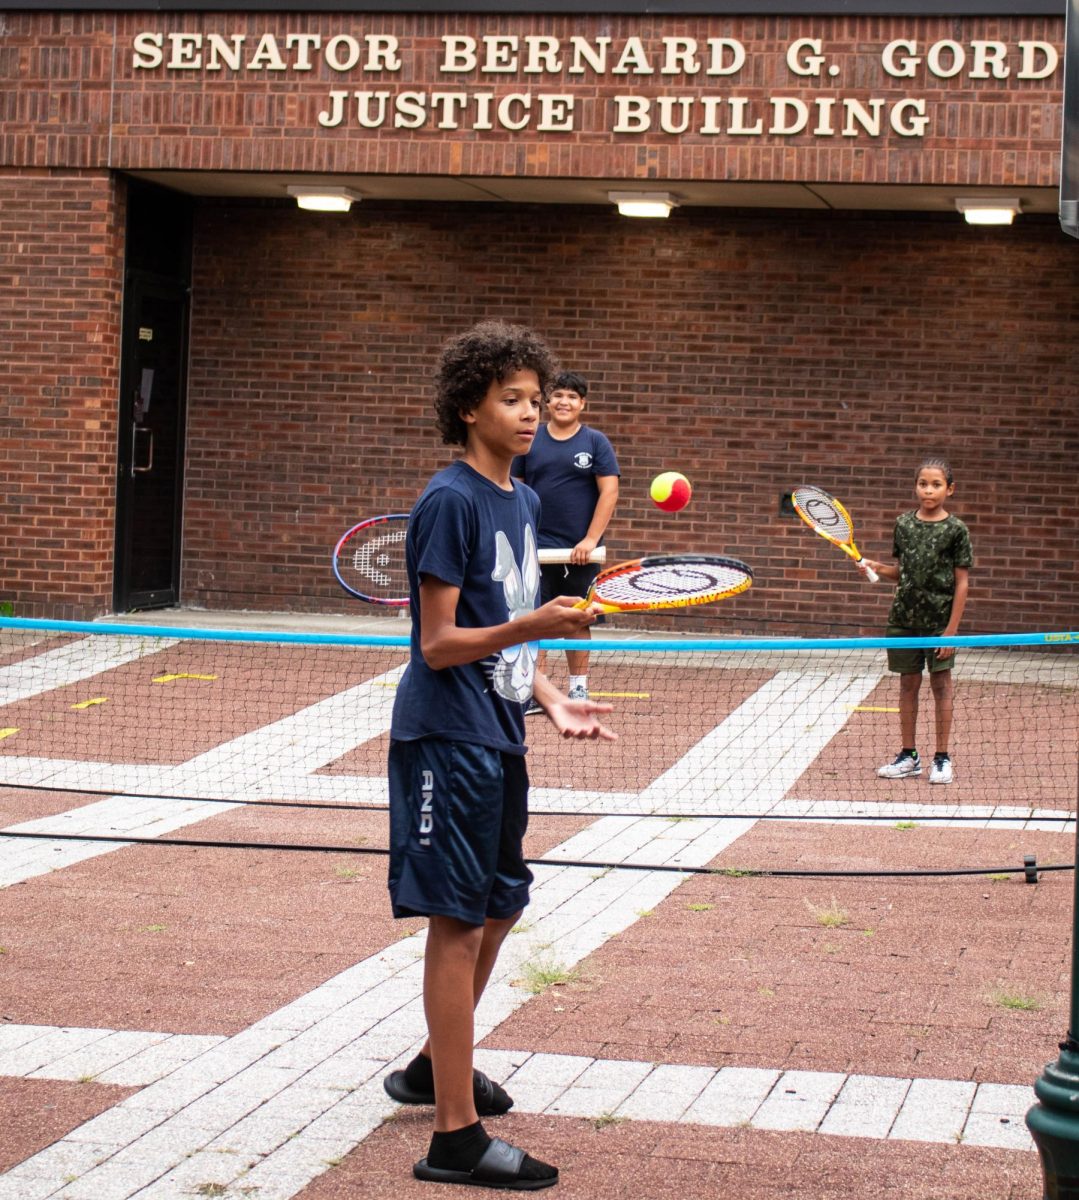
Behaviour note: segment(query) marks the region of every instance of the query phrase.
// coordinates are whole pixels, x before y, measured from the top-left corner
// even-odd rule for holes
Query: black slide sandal
[[[473,1075],[474,1098],[478,1117],[503,1115],[512,1107],[513,1101],[500,1085],[491,1081],[482,1071],[474,1070]],[[392,1072],[384,1078],[384,1088],[388,1095],[399,1103],[409,1105],[435,1105],[434,1091],[417,1091],[409,1087],[406,1078],[406,1073],[403,1069]]]
[[[426,1158],[420,1160],[413,1168],[414,1177],[422,1181],[513,1190],[539,1190],[553,1185],[558,1182],[557,1170],[551,1178],[537,1179],[521,1178],[521,1167],[527,1157],[526,1152],[496,1137],[490,1143],[474,1169],[469,1171],[433,1168],[428,1165]]]

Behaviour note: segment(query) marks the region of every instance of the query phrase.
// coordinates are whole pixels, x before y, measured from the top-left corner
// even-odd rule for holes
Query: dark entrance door
[[[115,604],[118,611],[174,605],[179,601],[180,535],[184,437],[187,289],[180,281],[138,270],[128,271],[124,321],[117,501],[117,548]]]

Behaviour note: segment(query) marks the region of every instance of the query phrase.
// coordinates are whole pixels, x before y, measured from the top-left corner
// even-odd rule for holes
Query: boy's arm
[[[898,582],[901,574],[901,559],[902,553],[901,540],[902,516],[896,519],[893,531],[893,545],[892,549],[893,561],[888,563],[881,562],[864,558],[855,564],[862,571],[867,566],[873,569],[879,577],[892,582]]]
[[[946,637],[957,634],[968,596],[969,588],[969,569],[964,567],[955,567],[955,588],[949,621],[939,636]],[[954,653],[955,647],[942,647],[937,650],[937,657],[948,657]]]
[[[619,491],[619,476],[596,476],[596,482],[599,492],[595,508],[586,534],[571,551],[571,562],[579,565],[589,561],[589,556],[599,543],[610,521],[617,503]]]
[[[544,638],[569,637],[596,620],[592,609],[576,609],[573,597],[558,597],[542,607],[516,619],[493,626],[475,628],[459,627],[455,621],[460,588],[430,575],[424,575],[420,583],[420,647],[424,660],[431,669],[437,670],[478,661],[507,647]]]

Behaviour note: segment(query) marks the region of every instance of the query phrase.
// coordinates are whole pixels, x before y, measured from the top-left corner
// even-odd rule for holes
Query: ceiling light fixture
[[[348,188],[329,186],[289,186],[287,190],[289,195],[293,197],[301,209],[320,212],[347,213],[353,202],[357,202],[362,198],[360,194]]]
[[[956,207],[968,223],[976,225],[1011,225],[1014,217],[1021,212],[1021,201],[1017,198],[986,197],[988,198],[956,198],[955,203]]]
[[[669,216],[672,209],[678,206],[677,200],[670,193],[639,191],[622,192],[614,191],[608,193],[609,200],[616,205],[620,215],[630,217],[665,218]]]

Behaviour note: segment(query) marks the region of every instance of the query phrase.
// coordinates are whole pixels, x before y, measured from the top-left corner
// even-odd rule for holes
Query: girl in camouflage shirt
[[[956,490],[950,465],[941,458],[926,458],[916,473],[917,510],[898,516],[893,537],[894,564],[862,559],[859,568],[872,567],[881,577],[897,583],[888,621],[887,637],[948,637],[957,634],[967,598],[969,570],[973,562],[970,536],[966,525],[943,507]],[[916,745],[916,730],[923,669],[928,667],[935,706],[936,750],[928,778],[931,784],[950,784],[955,776],[949,750],[953,710],[952,668],[955,660],[955,646],[938,648],[904,647],[888,648],[888,669],[900,675],[900,719],[902,747],[894,761],[877,768],[878,777],[893,779],[911,778],[923,773]]]

